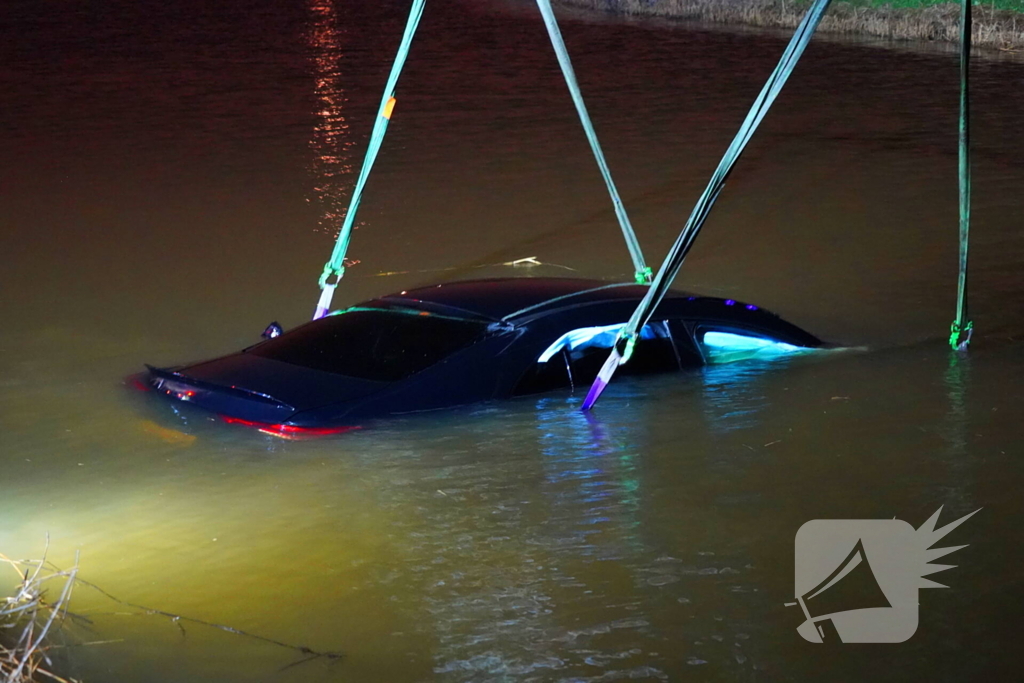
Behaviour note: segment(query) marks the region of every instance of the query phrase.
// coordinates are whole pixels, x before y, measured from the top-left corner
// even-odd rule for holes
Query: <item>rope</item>
[[[967,288],[971,177],[969,139],[969,67],[972,26],[972,0],[962,0],[962,7],[960,29],[961,35],[960,66],[959,168],[959,217],[960,233],[958,289],[956,318],[952,324],[949,343],[954,350],[965,351],[969,345],[974,325],[968,318]]]
[[[768,79],[691,213],[683,229],[662,264],[645,296],[622,331],[616,344],[593,384],[583,404],[583,410],[589,410],[597,400],[619,365],[625,363],[631,354],[638,332],[647,322],[667,292],[708,216],[737,160],[788,79],[803,53],[831,0],[815,0],[798,27],[775,69]]]
[[[365,184],[376,158],[387,129],[396,101],[394,96],[398,80],[407,57],[425,5],[425,0],[414,0],[402,40],[398,49],[379,109],[379,114],[375,122],[364,161],[340,232],[330,259],[325,265],[319,283],[322,290],[314,316],[315,320],[325,315],[330,306],[334,291],[345,270],[345,258],[349,245],[356,214],[358,209]],[[333,276],[337,279],[330,285],[328,279]]]
[[[551,5],[550,0],[537,0],[538,5],[566,82],[588,140],[610,195],[614,209],[635,269],[635,279],[638,284],[650,283],[652,278],[652,270],[646,266],[640,245],[613,180],[595,131],[583,100],[575,74]]]

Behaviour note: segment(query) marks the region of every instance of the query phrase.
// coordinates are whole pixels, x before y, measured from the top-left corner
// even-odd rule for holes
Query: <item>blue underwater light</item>
[[[568,332],[560,337],[539,356],[537,363],[545,363],[564,348],[570,352],[594,347],[608,349],[614,345],[618,335],[624,327],[626,323],[580,328]],[[651,339],[656,336],[648,324],[642,328],[639,337],[641,339]]]
[[[702,342],[706,358],[711,363],[723,363],[752,358],[771,358],[809,351],[805,348],[762,337],[751,336],[727,332],[709,331],[703,335]]]

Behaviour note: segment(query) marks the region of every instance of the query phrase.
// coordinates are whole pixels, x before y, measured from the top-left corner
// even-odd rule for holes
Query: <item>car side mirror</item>
[[[262,333],[261,337],[265,339],[272,339],[280,336],[283,332],[281,325],[275,321],[270,323]]]

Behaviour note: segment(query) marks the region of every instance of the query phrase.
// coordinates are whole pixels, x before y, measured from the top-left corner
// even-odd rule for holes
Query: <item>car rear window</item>
[[[381,381],[397,381],[432,366],[482,336],[487,326],[478,322],[436,315],[425,312],[366,309],[355,309],[306,324],[278,337],[252,347],[248,352],[258,356],[300,366],[362,379]]]

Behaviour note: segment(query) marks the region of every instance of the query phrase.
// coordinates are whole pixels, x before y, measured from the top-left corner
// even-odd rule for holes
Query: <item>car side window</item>
[[[513,395],[525,395],[563,388],[587,388],[595,379],[623,324],[598,327],[581,328],[569,331],[557,339],[539,357],[537,363],[525,373],[513,391]],[[667,323],[662,321],[648,323],[641,331],[630,362],[622,366],[621,373],[634,375],[676,371],[684,366],[701,363],[686,362],[681,358]]]
[[[707,364],[720,364],[752,359],[769,359],[806,351],[806,348],[797,346],[775,339],[758,331],[754,331],[735,326],[716,326],[698,325],[694,331],[694,337]]]

